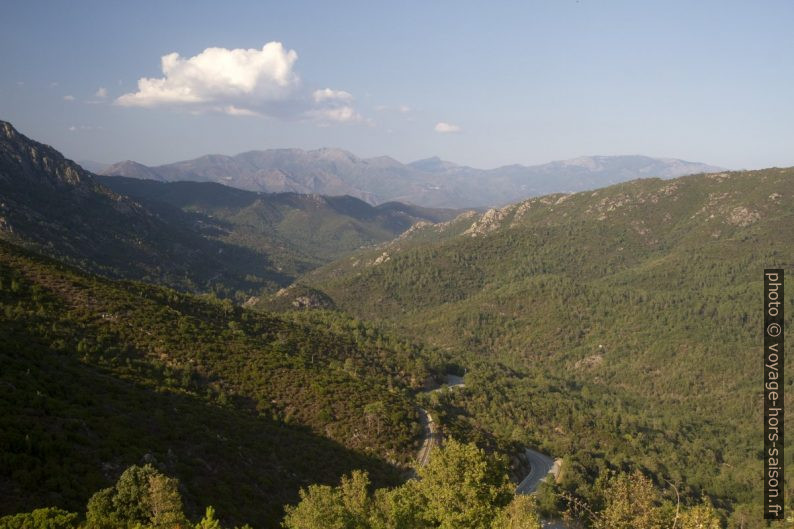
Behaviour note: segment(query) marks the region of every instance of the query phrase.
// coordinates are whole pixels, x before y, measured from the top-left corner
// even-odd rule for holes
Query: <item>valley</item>
[[[785,408],[794,405],[794,368],[784,340],[794,326],[794,297],[784,284],[794,270],[793,2],[593,2],[254,2],[66,2],[6,0],[0,19],[0,228],[0,529],[794,529],[794,450],[785,428]]]
[[[667,516],[674,497],[690,510],[703,501],[730,524],[753,515],[759,491],[749,476],[757,474],[752,352],[759,315],[750,310],[764,266],[791,267],[793,169],[717,173],[668,179],[640,179],[592,191],[543,196],[485,211],[429,208],[393,202],[375,206],[354,197],[252,192],[209,182],[169,182],[92,174],[5,124],[0,163],[3,217],[0,268],[4,410],[2,510],[9,514],[48,505],[80,513],[93,492],[113,484],[122,472],[148,463],[180,483],[180,516],[198,520],[206,504],[217,507],[224,524],[294,525],[316,501],[339,501],[364,479],[378,489],[357,517],[399,516],[378,502],[406,501],[435,521],[453,515],[432,506],[439,487],[455,489],[474,463],[491,468],[481,476],[498,491],[484,517],[591,518],[608,516],[611,494],[624,485],[651,495],[659,516]]]

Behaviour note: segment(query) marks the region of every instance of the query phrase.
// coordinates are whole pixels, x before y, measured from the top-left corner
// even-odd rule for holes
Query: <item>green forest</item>
[[[507,473],[507,463],[504,458],[488,454],[474,444],[462,444],[451,438],[418,473],[418,477],[396,487],[372,490],[368,474],[358,470],[342,477],[338,485],[314,485],[301,489],[299,503],[287,507],[281,527],[287,529],[453,529],[464,527],[474,529],[541,529],[539,513],[541,509],[533,495],[515,495]],[[127,467],[114,485],[95,492],[88,501],[83,514],[56,508],[45,508],[0,518],[0,527],[4,529],[61,529],[174,528],[219,529],[223,527],[214,508],[208,505],[199,521],[191,522],[184,512],[179,481],[148,465]],[[717,529],[721,526],[718,512],[708,503],[686,507],[663,498],[648,479],[639,472],[631,474],[615,474],[599,481],[597,506],[573,502],[569,515],[576,511],[588,519],[594,529],[659,529],[678,526],[684,529]]]
[[[4,198],[0,229],[0,529],[167,527],[537,529],[542,521],[560,520],[589,529],[759,529],[763,527],[760,361],[762,269],[794,264],[794,169],[728,172],[666,180],[643,179],[588,192],[540,197],[484,212],[453,213],[392,204],[373,207],[355,199],[294,195],[263,196],[216,186],[163,184],[107,179],[119,188],[114,192],[53,149],[24,138],[5,122],[0,143],[0,187]],[[515,494],[516,484],[530,472],[527,447],[560,461],[559,470],[532,494]],[[417,452],[435,438],[427,466],[418,465]],[[786,309],[790,326],[794,308],[790,297]],[[792,470],[792,450],[783,463]],[[461,381],[446,388],[452,374]]]

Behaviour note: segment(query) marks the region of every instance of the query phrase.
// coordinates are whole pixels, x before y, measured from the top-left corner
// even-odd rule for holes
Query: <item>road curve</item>
[[[559,462],[546,455],[528,448],[525,451],[525,455],[530,465],[530,472],[519,484],[516,489],[516,494],[531,494],[535,492],[542,481],[550,474],[556,475],[559,471]]]
[[[433,447],[440,445],[441,439],[441,435],[435,422],[433,421],[431,415],[425,410],[419,407],[420,419],[425,435],[421,446],[417,456],[417,460],[418,466],[423,467],[429,462],[431,452]]]
[[[441,445],[442,437],[437,424],[433,420],[429,412],[421,408],[418,408],[420,415],[420,420],[424,433],[424,438],[416,458],[419,467],[424,467],[429,461],[431,452],[433,447]],[[464,387],[463,377],[447,374],[445,378],[446,380],[446,388],[451,389],[460,387]],[[427,393],[441,391],[444,386],[427,391]]]
[[[559,474],[561,460],[554,460],[550,457],[534,450],[526,448],[525,455],[530,465],[530,473],[517,485],[516,494],[531,494],[536,491],[540,483],[550,475],[556,478]],[[437,424],[426,410],[419,408],[420,420],[424,433],[424,437],[416,459],[419,467],[424,467],[428,462],[433,448],[441,444],[442,436]],[[452,389],[464,386],[463,377],[446,374],[446,387]],[[428,391],[428,393],[439,391],[444,387],[440,387]]]

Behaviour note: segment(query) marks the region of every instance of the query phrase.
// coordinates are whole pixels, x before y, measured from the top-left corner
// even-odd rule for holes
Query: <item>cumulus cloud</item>
[[[323,123],[334,122],[342,123],[361,122],[366,120],[355,109],[352,104],[354,99],[351,93],[341,90],[336,90],[329,88],[315,90],[312,94],[312,99],[316,106],[308,112],[309,116]]]
[[[75,99],[76,98],[72,95],[64,95],[63,98],[64,101],[74,101]]]
[[[279,42],[269,42],[260,49],[244,49],[208,48],[194,57],[184,58],[177,53],[170,53],[161,58],[162,78],[139,78],[137,92],[124,94],[115,101],[120,105],[146,107],[181,105],[223,111],[228,108],[243,109],[254,112],[256,108],[270,102],[288,99],[300,85],[300,79],[293,67],[299,55],[293,50],[288,50]]]
[[[107,97],[108,93],[106,88],[100,86],[95,93],[95,97],[103,98]]]
[[[456,125],[444,122],[439,122],[435,125],[434,130],[439,133],[456,133],[461,132],[462,129]]]
[[[295,67],[298,57],[297,51],[285,48],[281,42],[269,42],[260,49],[244,49],[208,48],[194,56],[185,58],[176,53],[165,54],[161,59],[162,77],[138,79],[137,91],[124,94],[115,100],[116,105],[132,107],[165,107],[176,108],[195,113],[208,112],[220,112],[235,116],[271,116],[289,119],[313,119],[323,123],[367,121],[353,107],[354,96],[347,91],[328,88],[310,90],[304,88]]]

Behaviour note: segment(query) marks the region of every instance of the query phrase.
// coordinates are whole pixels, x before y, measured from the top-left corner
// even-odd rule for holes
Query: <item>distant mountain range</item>
[[[510,165],[488,170],[459,165],[435,157],[404,164],[390,157],[361,158],[341,149],[324,148],[319,150],[279,149],[246,152],[235,156],[209,155],[191,160],[151,167],[132,161],[120,162],[101,169],[101,174],[156,180],[169,182],[178,181],[215,182],[252,191],[314,193],[329,195],[350,195],[374,204],[396,201],[430,207],[465,208],[501,205],[529,197],[558,192],[574,192],[597,188],[638,178],[652,177],[671,178],[691,174],[721,171],[720,167],[674,159],[653,158],[645,156],[590,156],[532,166]]]
[[[389,203],[375,207],[353,196],[329,197],[314,195],[253,193],[213,183],[169,183],[93,175],[49,146],[38,143],[19,133],[10,123],[0,121],[0,238],[109,276],[145,280],[197,291],[215,290],[222,294],[268,291],[288,285],[294,277],[347,252],[392,239],[419,221],[438,222],[452,217],[458,212]]]

